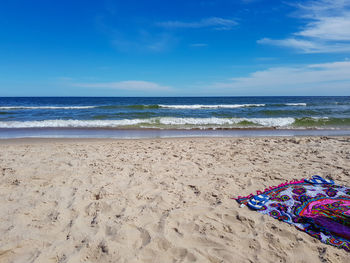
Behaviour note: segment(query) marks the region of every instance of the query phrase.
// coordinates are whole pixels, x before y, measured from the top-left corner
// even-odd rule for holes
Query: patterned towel
[[[282,184],[278,186],[267,189],[264,192],[258,191],[257,194],[265,194],[269,196],[269,200],[258,212],[269,215],[279,220],[286,222],[295,226],[299,229],[322,241],[324,243],[332,245],[350,252],[350,188],[344,186],[323,184],[316,185],[307,183],[304,180],[300,181],[293,181]],[[242,197],[239,196],[236,200],[242,204],[246,204],[253,195]]]

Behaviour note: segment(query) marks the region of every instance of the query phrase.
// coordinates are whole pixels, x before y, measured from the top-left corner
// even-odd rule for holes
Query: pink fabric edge
[[[268,188],[267,188],[263,191],[257,191],[256,194],[254,194],[252,193],[247,196],[239,196],[236,198],[231,198],[236,200],[246,198],[244,199],[249,199],[255,195],[263,194],[268,191],[281,187],[289,185],[296,184],[304,183],[304,179],[300,180],[298,180],[294,179],[290,181],[286,181],[285,183],[280,184],[277,186],[272,186]]]

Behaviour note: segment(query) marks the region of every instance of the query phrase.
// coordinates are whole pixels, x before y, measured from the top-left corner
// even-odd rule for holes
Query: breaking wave
[[[294,118],[217,118],[213,117],[209,118],[187,118],[165,117],[156,117],[158,118],[136,119],[106,120],[53,120],[31,121],[0,121],[0,128],[80,128],[111,128],[126,127],[145,128],[149,127],[158,128],[184,128],[188,127],[193,128],[199,128],[203,127],[214,128],[224,128],[247,127],[287,127],[293,124],[295,120]]]

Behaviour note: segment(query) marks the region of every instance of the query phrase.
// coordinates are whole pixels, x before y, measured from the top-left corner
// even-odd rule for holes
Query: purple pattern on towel
[[[261,209],[257,211],[293,225],[299,229],[306,232],[312,236],[317,238],[324,243],[332,245],[350,252],[350,189],[342,186],[336,185],[318,184],[314,185],[303,181],[297,181],[283,184],[273,188],[266,189],[264,192],[258,191],[258,194],[264,193],[269,196],[269,200]],[[245,197],[238,197],[236,200],[240,203],[247,204],[252,195]]]

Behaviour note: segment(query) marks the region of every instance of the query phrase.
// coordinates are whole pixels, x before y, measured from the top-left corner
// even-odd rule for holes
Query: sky
[[[275,96],[350,95],[350,0],[306,0],[302,1],[276,0],[178,0],[174,1],[154,0],[102,0],[98,1],[66,0],[55,1],[39,0],[2,0],[0,4],[0,96]]]

